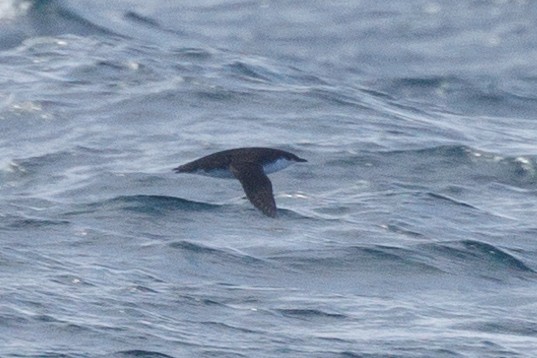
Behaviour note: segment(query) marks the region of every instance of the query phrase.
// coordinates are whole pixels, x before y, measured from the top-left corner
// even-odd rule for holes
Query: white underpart
[[[217,178],[230,179],[235,179],[230,170],[224,169],[216,169],[208,171],[202,170],[204,169],[200,169],[193,173],[195,174]],[[269,164],[264,165],[263,167],[265,174],[273,173],[284,169],[294,162],[282,158],[275,161]]]
[[[233,179],[235,178],[231,172],[229,170],[225,169],[217,169],[209,171],[207,171],[200,169],[195,172],[195,174],[212,177],[216,178],[229,179]]]
[[[283,158],[281,158],[269,164],[264,165],[263,167],[265,174],[268,174],[279,171],[286,168],[294,162]]]

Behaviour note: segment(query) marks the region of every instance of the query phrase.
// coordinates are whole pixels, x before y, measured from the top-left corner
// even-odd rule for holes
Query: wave
[[[61,219],[41,218],[35,217],[31,217],[24,215],[15,215],[9,214],[1,216],[2,220],[1,228],[8,230],[14,230],[39,229],[43,229],[48,227],[65,226],[71,223],[69,220]]]
[[[127,350],[123,351],[115,352],[114,356],[125,357],[134,357],[155,358],[174,358],[174,357],[166,354],[155,351],[143,350]]]
[[[238,252],[233,252],[219,248],[215,248],[195,243],[189,241],[183,240],[174,242],[167,244],[170,248],[179,250],[191,257],[198,256],[210,256],[220,263],[237,263],[242,265],[246,265],[250,267],[255,266],[263,266],[267,264],[265,260],[254,257],[253,256]]]
[[[290,252],[282,252],[271,256],[270,259],[291,267],[295,269],[306,270],[312,269],[317,270],[321,267],[325,270],[357,270],[361,271],[366,270],[370,270],[375,267],[382,267],[383,270],[395,270],[414,271],[422,273],[439,273],[443,272],[426,258],[420,257],[419,252],[405,248],[389,246],[376,245],[374,246],[352,246],[328,249],[324,250],[297,250]]]
[[[5,227],[19,230],[21,229],[36,228],[40,228],[52,226],[58,226],[67,225],[71,222],[67,220],[53,220],[49,219],[27,218],[20,218],[22,219],[17,219],[10,222],[6,225],[2,225]]]
[[[321,250],[304,250],[286,251],[272,255],[269,259],[289,267],[303,271],[318,270],[338,272],[391,272],[390,276],[399,277],[403,274],[408,276],[425,274],[434,275],[454,275],[464,277],[478,277],[500,282],[505,282],[512,277],[527,279],[536,279],[536,271],[507,249],[499,248],[492,244],[475,240],[463,240],[437,243],[418,244],[408,247],[399,247],[382,245],[364,246],[352,246]]]
[[[241,56],[240,59],[233,58],[224,61],[231,63],[224,65],[225,72],[240,79],[255,83],[269,83],[283,85],[286,90],[295,90],[299,89],[303,91],[322,85],[324,87],[325,83],[322,79],[316,76],[291,67],[281,65],[264,58],[257,58],[253,56]],[[261,87],[265,90],[275,90],[275,87]],[[300,87],[297,88],[293,87],[296,85]],[[280,86],[276,89],[282,89]]]
[[[469,275],[478,275],[479,277],[502,281],[511,275],[515,275],[519,277],[535,278],[536,271],[531,268],[513,254],[506,249],[502,249],[492,244],[475,240],[462,240],[439,243],[419,245],[423,253],[431,255],[431,259],[435,261],[437,266],[448,272],[459,274],[463,273]]]
[[[345,168],[352,167],[360,168],[367,164],[367,170],[360,172],[361,177],[375,181],[379,178],[386,177],[392,181],[439,185],[438,184],[452,185],[465,182],[471,183],[472,185],[496,182],[526,189],[537,189],[537,155],[523,155],[507,156],[474,148],[464,145],[443,145],[426,148],[385,151],[364,151],[357,155],[349,156],[348,154],[340,158],[328,161],[328,165]]]
[[[160,216],[175,212],[208,212],[220,210],[228,205],[226,204],[214,204],[203,202],[194,201],[177,197],[161,195],[149,195],[139,194],[137,195],[123,195],[95,202],[76,204],[69,211],[64,214],[68,217],[84,214],[90,214],[105,211],[115,211],[119,212],[123,211],[134,212],[146,215]],[[279,208],[278,211],[281,217],[287,217],[293,219],[308,219],[308,217],[300,214],[290,209]],[[249,206],[245,205],[248,209],[255,210]],[[243,206],[237,206],[239,210]]]
[[[92,34],[101,34],[117,36],[122,36],[109,26],[99,24],[91,19],[89,11],[68,6],[67,2],[52,0],[41,0],[39,1],[34,1],[27,14],[31,19],[35,29],[39,31],[38,35],[42,36],[49,35],[55,35],[68,33],[85,35]]]
[[[435,199],[438,199],[446,201],[455,205],[477,210],[481,210],[475,206],[459,200],[457,200],[449,196],[441,194],[429,192],[430,193],[426,193],[431,197]]]
[[[499,318],[493,322],[485,320],[464,324],[457,325],[456,327],[471,331],[493,333],[502,332],[502,334],[511,334],[515,336],[520,336],[535,337],[537,334],[537,324],[534,322],[516,319],[504,318]]]
[[[87,204],[83,204],[77,210],[70,213],[71,215],[76,214],[100,211],[101,210],[121,210],[132,211],[152,215],[156,215],[176,211],[205,211],[214,209],[219,207],[219,205],[193,201],[176,197],[157,195],[123,195],[97,202]]]
[[[276,313],[277,312],[287,317],[302,319],[308,319],[325,318],[344,319],[349,317],[343,314],[336,313],[332,313],[317,309],[305,309],[289,308],[284,309],[276,309]]]
[[[532,119],[535,105],[537,98],[533,92],[519,87],[513,87],[507,86],[496,78],[486,78],[464,77],[452,75],[435,75],[431,76],[396,78],[384,81],[380,89],[398,97],[421,102],[426,106],[431,102],[431,97],[436,97],[438,103],[447,103],[450,110],[455,110],[466,115],[477,115],[506,116],[510,118],[519,117]]]

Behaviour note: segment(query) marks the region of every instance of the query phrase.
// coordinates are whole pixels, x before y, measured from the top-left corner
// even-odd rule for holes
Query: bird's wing
[[[230,169],[233,174],[240,182],[247,197],[252,204],[266,215],[270,217],[276,217],[277,210],[273,194],[272,185],[268,177],[264,172],[263,167],[259,164],[248,162],[236,162],[230,164]]]

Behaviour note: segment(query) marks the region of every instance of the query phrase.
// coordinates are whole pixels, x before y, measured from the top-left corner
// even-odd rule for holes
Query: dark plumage
[[[307,160],[300,158],[292,153],[277,149],[256,147],[247,147],[227,150],[211,154],[180,166],[173,170],[178,173],[190,173],[222,178],[235,178],[239,180],[250,202],[267,216],[275,217],[277,212],[273,194],[272,185],[267,174],[283,169],[294,162],[307,162]]]

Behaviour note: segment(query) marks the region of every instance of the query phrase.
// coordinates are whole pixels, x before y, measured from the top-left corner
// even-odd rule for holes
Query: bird
[[[277,209],[273,194],[272,184],[267,175],[283,169],[296,162],[307,162],[307,160],[299,157],[292,153],[278,149],[263,147],[244,147],[225,150],[211,154],[179,166],[173,169],[177,173],[188,173],[220,178],[232,179],[234,178],[239,180],[246,195],[250,202],[265,215],[273,218],[277,216]]]

